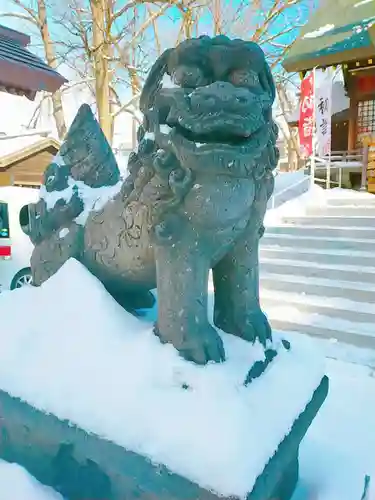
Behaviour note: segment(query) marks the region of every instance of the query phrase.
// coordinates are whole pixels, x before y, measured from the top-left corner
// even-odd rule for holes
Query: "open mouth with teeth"
[[[177,156],[181,148],[186,155],[189,151],[197,155],[215,151],[230,154],[250,154],[258,142],[264,143],[264,137],[269,126],[260,102],[254,102],[251,109],[245,107],[241,113],[216,112],[196,113],[191,110],[189,99],[186,95],[178,95],[174,96],[173,103],[166,114],[162,119],[163,124],[159,124],[160,131],[164,136],[168,134],[168,139],[176,151]]]
[[[222,120],[214,122],[216,126],[209,125],[205,127],[205,120],[200,122],[198,126],[188,128],[182,120],[178,124],[170,122],[168,125],[161,125],[160,129],[163,134],[167,134],[169,143],[171,144],[177,156],[182,160],[188,155],[192,154],[196,157],[200,155],[205,155],[215,152],[219,153],[229,159],[237,157],[239,155],[252,158],[266,146],[269,135],[269,126],[262,115],[257,121],[252,120],[253,128],[250,130],[248,126],[241,130],[241,121],[240,117],[236,123],[223,118]]]
[[[248,136],[242,136],[236,135],[231,133],[230,128],[230,124],[226,130],[220,130],[197,134],[193,132],[178,124],[174,128],[174,133],[179,135],[183,137],[186,141],[197,144],[216,145],[220,145],[237,146],[246,145],[251,137]]]

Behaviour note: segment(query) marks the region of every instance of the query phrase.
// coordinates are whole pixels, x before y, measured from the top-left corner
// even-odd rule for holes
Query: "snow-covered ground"
[[[312,187],[309,186],[309,179],[301,173],[297,172],[298,176],[294,177],[293,173],[278,174],[283,176],[282,181],[283,188],[278,191],[275,188],[276,198],[278,192],[282,192],[283,200],[282,204],[273,208],[270,203],[266,214],[264,222],[266,226],[279,223],[283,217],[291,215],[305,215],[307,207],[313,204],[318,205],[324,205],[326,202],[326,193],[328,192],[319,186],[315,185]],[[303,181],[297,187],[299,190],[302,185],[303,193],[296,193],[293,186],[300,181]],[[331,192],[335,190],[330,190]]]
[[[306,214],[307,208],[313,205],[323,207],[327,205],[328,199],[337,198],[359,198],[357,197],[373,199],[375,195],[365,192],[360,192],[341,188],[337,188],[326,190],[318,185],[310,186],[310,179],[301,170],[296,172],[284,173],[278,174],[275,179],[275,186],[274,195],[277,201],[279,194],[282,198],[282,203],[277,203],[273,209],[270,202],[265,219],[265,226],[279,223],[284,216],[302,216]]]
[[[310,428],[301,446],[301,472],[299,485],[293,500],[361,500],[364,484],[365,475],[374,475],[370,481],[375,481],[375,435],[373,431],[375,415],[375,386],[374,369],[345,362],[329,360],[327,364],[327,371],[330,378],[330,390],[328,399]],[[372,353],[369,358],[374,359]],[[375,499],[370,497],[365,500]]]
[[[23,468],[15,464],[10,464],[1,460],[0,461],[0,500],[63,500],[61,496],[50,488],[44,486],[39,483]]]

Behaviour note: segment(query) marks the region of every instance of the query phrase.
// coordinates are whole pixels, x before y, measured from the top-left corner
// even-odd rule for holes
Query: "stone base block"
[[[69,500],[217,500],[219,497],[182,477],[172,473],[163,466],[155,466],[143,457],[59,419],[52,415],[44,413],[0,390],[0,458],[17,463],[24,467],[43,484],[53,487]],[[290,432],[281,443],[276,453],[265,466],[263,473],[258,478],[253,489],[247,496],[247,500],[290,500],[298,479],[298,449],[301,441],[327,395],[328,389],[328,378],[324,377],[304,411],[295,422]],[[257,449],[251,449],[248,453],[256,453]]]

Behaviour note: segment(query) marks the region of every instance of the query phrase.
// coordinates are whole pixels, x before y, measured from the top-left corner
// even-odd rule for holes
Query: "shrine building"
[[[300,36],[290,48],[282,64],[285,70],[290,73],[298,72],[303,78],[307,72],[315,68],[323,68],[341,66],[343,71],[344,84],[349,106],[346,114],[348,125],[340,128],[341,138],[333,137],[332,143],[343,145],[348,152],[362,149],[365,143],[375,146],[375,5],[374,0],[327,0],[322,6],[315,11],[306,25],[302,28]],[[337,127],[332,126],[333,134]],[[334,92],[333,102],[336,100]]]

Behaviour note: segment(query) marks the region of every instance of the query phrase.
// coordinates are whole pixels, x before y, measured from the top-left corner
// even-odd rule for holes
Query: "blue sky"
[[[276,36],[279,31],[284,32],[287,26],[292,26],[307,20],[309,12],[314,5],[314,0],[302,0],[299,5],[287,8],[287,18],[279,16],[269,25],[267,36]],[[169,45],[175,41],[175,36],[178,29],[178,21],[179,13],[177,8],[173,8],[168,11],[168,17],[164,16],[163,19],[158,21],[162,39],[162,44],[165,46]],[[250,17],[236,24],[234,35],[239,35],[245,38],[251,37],[257,24],[262,23],[263,11],[253,9],[248,11]],[[20,30],[29,32],[32,36],[32,43],[36,50],[38,50],[39,42],[37,32],[31,24],[23,20],[6,17],[0,19],[0,22],[9,26]],[[200,34],[212,34],[212,21],[208,12],[206,10],[206,14],[200,18],[199,25]],[[23,12],[21,8],[15,6],[11,0],[0,0],[0,13],[9,12]],[[224,15],[230,16],[229,11],[234,12],[242,0],[223,0],[222,2]],[[277,38],[277,43],[290,43],[298,34],[298,27],[283,36]],[[261,4],[266,13],[274,3],[274,0],[262,0]],[[62,28],[50,22],[50,28],[58,38],[61,33]],[[118,0],[117,4],[119,8],[127,1],[125,0]],[[33,5],[37,3],[32,0],[24,0],[26,4]],[[56,1],[56,5],[63,6],[64,0]],[[265,47],[266,51],[276,50],[269,47]],[[121,28],[121,20],[119,20],[117,25]],[[145,8],[140,7],[140,13]],[[149,35],[152,35],[151,29]]]

